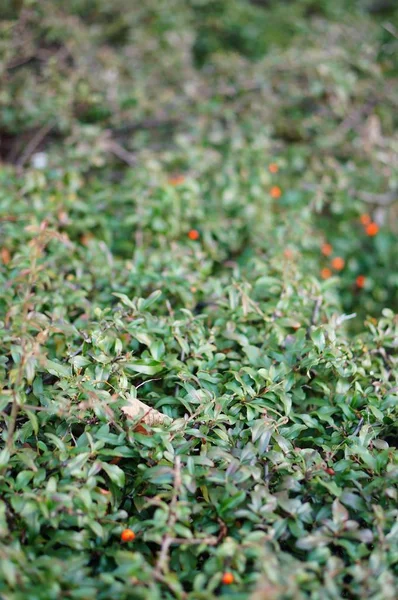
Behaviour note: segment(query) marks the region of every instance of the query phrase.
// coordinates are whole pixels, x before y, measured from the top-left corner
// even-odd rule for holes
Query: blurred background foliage
[[[4,83],[0,97],[0,153],[5,162],[25,164],[37,150],[50,148],[52,165],[66,165],[91,174],[101,167],[101,177],[115,178],[121,162],[133,164],[152,153],[161,160],[174,152],[174,168],[198,172],[198,165],[189,164],[184,148],[194,145],[224,155],[235,145],[252,146],[266,142],[271,154],[277,152],[290,167],[285,186],[297,197],[312,198],[317,225],[330,243],[345,255],[350,279],[361,273],[368,278],[366,299],[341,290],[345,309],[372,313],[380,303],[392,305],[397,302],[394,233],[387,232],[397,219],[395,199],[397,186],[397,9],[394,2],[360,0],[327,2],[309,0],[273,2],[234,0],[213,0],[126,2],[70,1],[66,10],[63,2],[37,2],[7,2],[3,12],[0,67]],[[369,213],[383,228],[382,234],[370,242],[364,238],[356,222],[360,213]],[[120,164],[109,162],[109,150]]]

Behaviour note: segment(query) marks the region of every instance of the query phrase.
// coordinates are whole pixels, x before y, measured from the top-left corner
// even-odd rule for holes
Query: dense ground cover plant
[[[397,293],[395,203],[397,172],[394,11],[376,17],[367,3],[356,2],[348,12],[344,2],[161,2],[131,3],[76,0],[72,2],[10,2],[2,22],[1,67],[6,84],[1,92],[0,247],[0,596],[7,600],[72,598],[283,599],[396,598],[397,549]],[[123,408],[138,399],[166,416],[161,426],[127,418]]]

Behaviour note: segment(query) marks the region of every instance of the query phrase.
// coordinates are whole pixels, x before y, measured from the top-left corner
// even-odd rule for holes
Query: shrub
[[[393,95],[387,84],[381,92],[380,77],[389,62],[387,48],[381,48],[377,24],[359,4],[343,21],[322,2],[323,19],[308,19],[314,3],[296,2],[295,44],[231,54],[229,42],[202,53],[203,67],[196,67],[195,42],[206,26],[220,32],[206,11],[196,24],[200,2],[149,2],[139,8],[121,0],[111,4],[74,0],[66,10],[62,3],[25,2],[17,24],[12,2],[8,8],[2,68],[7,72],[1,128],[7,147],[1,171],[0,338],[0,595],[8,600],[140,598],[193,600],[219,598],[284,599],[395,598],[394,572],[397,558],[397,323],[394,225],[391,218],[394,174]],[[218,2],[226,29],[243,20],[242,45],[255,15],[279,15],[280,8]],[[347,125],[344,115],[358,112],[371,92],[378,102]],[[363,132],[371,120],[382,127],[382,139]],[[125,415],[139,401],[150,408],[135,418]],[[380,228],[373,236],[365,233],[372,222]],[[365,31],[366,49],[357,43]]]

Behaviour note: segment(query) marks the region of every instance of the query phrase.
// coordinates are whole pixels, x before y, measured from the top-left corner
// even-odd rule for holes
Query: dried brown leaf
[[[172,420],[169,417],[160,412],[137,399],[133,398],[130,398],[127,405],[121,408],[122,410],[127,417],[134,420],[136,419],[145,424],[152,426],[169,424]]]

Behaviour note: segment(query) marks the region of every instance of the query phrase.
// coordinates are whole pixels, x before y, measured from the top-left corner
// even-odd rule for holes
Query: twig
[[[307,329],[307,337],[309,337],[311,329],[311,327],[315,326],[318,321],[319,317],[319,314],[323,299],[322,296],[318,296],[315,301],[315,302],[312,313],[310,323]]]
[[[29,62],[35,58],[35,55],[31,54],[24,56],[17,58],[19,57],[16,58],[8,64],[6,68],[7,70],[11,70],[23,65]]]
[[[136,389],[138,389],[142,386],[150,382],[157,381],[161,380],[163,378],[157,377],[159,378],[152,378],[148,380],[143,381],[143,382],[136,386]]]
[[[105,149],[113,154],[118,158],[127,164],[132,167],[137,165],[137,158],[133,154],[129,152],[124,148],[117,142],[113,140],[108,140],[105,146]]]
[[[39,129],[31,139],[25,148],[21,155],[16,162],[17,166],[23,167],[24,165],[39,145],[48,134],[55,125],[52,123],[46,123],[43,127]]]
[[[317,323],[319,316],[320,309],[323,301],[322,296],[319,296],[316,300],[313,311],[311,319],[311,326],[313,326]]]
[[[217,544],[221,542],[226,536],[228,531],[226,524],[224,523],[220,517],[218,517],[217,520],[220,526],[220,530],[219,534],[217,538]]]
[[[15,431],[17,418],[19,411],[20,406],[17,400],[15,391],[13,391],[13,400],[12,407],[10,415],[10,422],[7,431],[7,443],[6,445],[8,450],[11,450],[13,443],[13,438]]]
[[[204,409],[203,405],[200,405],[198,409],[193,413],[185,420],[182,428],[180,428],[172,434],[171,435],[169,439],[170,442],[179,434],[181,433],[182,429],[184,429],[188,423],[196,419],[196,417],[200,415],[203,411]],[[210,404],[212,404],[216,401],[214,399],[210,401]]]
[[[398,191],[393,191],[382,194],[377,194],[364,191],[359,191],[355,193],[357,197],[367,203],[377,205],[383,206],[387,206],[391,204],[398,199]]]
[[[173,530],[177,521],[177,514],[176,510],[182,483],[181,478],[181,457],[177,455],[175,458],[174,471],[174,479],[173,494],[169,509],[169,515],[167,523],[167,530]],[[174,540],[179,538],[172,538],[167,532],[163,537],[154,572],[154,576],[156,577],[162,574],[168,567],[169,556],[168,555],[169,549]]]
[[[219,542],[219,538],[214,536],[210,536],[202,538],[179,538],[175,537],[171,538],[168,538],[169,546],[173,544],[188,545],[197,545],[204,544],[214,546]]]
[[[371,110],[377,105],[377,99],[373,98],[367,102],[359,107],[349,114],[337,128],[337,134],[343,134],[359,125],[364,117],[368,115]]]
[[[162,573],[154,573],[154,575],[155,579],[167,586],[177,600],[184,600],[188,597],[187,596],[186,592],[182,591],[181,591],[177,588],[176,584],[172,582],[161,574]]]
[[[169,118],[165,119],[159,118],[153,118],[126,124],[120,127],[112,129],[113,133],[117,134],[130,133],[141,130],[150,129],[155,129],[165,127],[169,127],[177,125],[181,122],[181,118]]]
[[[82,344],[76,351],[69,355],[69,359],[73,358],[82,353],[84,346],[84,344]]]
[[[360,431],[362,427],[364,420],[364,419],[362,416],[361,418],[353,433],[352,434],[353,436],[357,435]]]
[[[393,190],[385,193],[379,194],[365,191],[357,190],[352,188],[347,190],[348,194],[351,196],[356,197],[365,202],[370,204],[382,206],[387,206],[398,200],[398,190]],[[304,183],[301,189],[315,193],[321,189],[319,185],[308,183]]]
[[[167,563],[167,554],[170,546],[174,544],[187,545],[198,545],[205,544],[209,546],[214,546],[220,543],[223,538],[227,535],[227,528],[224,522],[218,517],[218,521],[220,525],[220,531],[218,536],[209,536],[201,538],[189,538],[173,537],[166,535],[163,540],[157,563],[155,569],[154,576],[157,577],[164,569]],[[170,517],[167,526],[168,528],[170,525]],[[170,515],[175,515],[174,511]],[[173,524],[174,527],[175,522]]]

